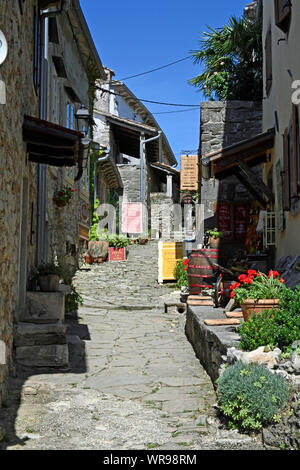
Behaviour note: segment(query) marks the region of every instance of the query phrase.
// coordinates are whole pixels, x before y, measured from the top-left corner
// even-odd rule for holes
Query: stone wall
[[[22,229],[28,232],[24,234],[22,249],[26,244],[26,253],[30,264],[35,262],[35,236],[32,232],[31,222],[36,213],[36,165],[28,163],[22,135],[23,114],[38,116],[38,101],[33,84],[33,8],[37,1],[31,0],[26,1],[23,15],[21,13],[18,1],[2,0],[0,6],[0,19],[1,29],[6,37],[8,44],[8,55],[4,63],[0,67],[0,78],[6,85],[6,104],[1,104],[0,121],[0,229],[1,233],[0,242],[0,340],[5,343],[6,355],[6,365],[0,365],[0,407],[5,395],[5,383],[8,372],[12,370],[12,348],[14,315],[18,307],[19,295],[19,274],[21,269],[27,272],[28,268],[21,256],[20,244],[21,218],[24,222]]]
[[[207,154],[249,138],[262,132],[262,104],[259,102],[229,101],[227,102],[209,102],[201,103],[200,147],[201,151],[201,157]],[[215,204],[217,201],[244,202],[251,202],[253,198],[242,184],[233,176],[220,181],[211,179],[207,180],[202,179],[201,196],[201,201],[204,205],[205,215],[205,229],[217,227],[217,223],[215,211]]]

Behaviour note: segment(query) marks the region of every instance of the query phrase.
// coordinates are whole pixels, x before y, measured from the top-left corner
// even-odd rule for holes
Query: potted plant
[[[61,208],[65,207],[70,204],[72,198],[77,189],[72,189],[68,186],[64,186],[61,190],[57,191],[54,196],[53,199],[54,204],[59,208]]]
[[[279,273],[276,271],[270,271],[268,276],[260,272],[253,270],[248,270],[248,274],[243,274],[238,277],[238,282],[234,284],[230,287],[231,293],[231,298],[235,300],[235,302],[241,306],[245,322],[255,313],[260,313],[266,310],[278,309],[279,305],[279,300],[282,289],[285,289],[284,280],[279,277]]]
[[[42,292],[55,292],[59,290],[59,283],[61,275],[61,268],[53,262],[49,262],[51,263],[47,263],[41,264],[38,268],[38,284]]]
[[[129,244],[129,239],[121,235],[112,236],[108,235],[107,238],[108,243],[109,241],[109,261],[125,261],[126,259],[126,248]]]
[[[226,234],[226,232],[224,231],[220,231],[216,228],[205,231],[210,237],[209,241],[210,247],[210,248],[214,249],[218,249],[219,247],[220,239],[224,237]]]
[[[143,234],[139,236],[139,244],[141,245],[145,245],[148,241],[148,235],[144,234]]]

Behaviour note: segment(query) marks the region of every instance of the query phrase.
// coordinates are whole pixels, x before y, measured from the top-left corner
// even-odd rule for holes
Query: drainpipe
[[[110,147],[108,147],[104,152],[106,155],[103,157],[98,158],[94,163],[94,206],[96,202],[97,191],[96,178],[96,173],[97,163],[102,162],[109,160],[110,156]]]
[[[152,138],[146,139],[143,138],[145,134],[141,134],[140,147],[140,202],[143,203],[144,201],[144,144],[148,143],[148,142],[156,140],[161,138],[162,132],[163,131],[158,131],[158,135]]]

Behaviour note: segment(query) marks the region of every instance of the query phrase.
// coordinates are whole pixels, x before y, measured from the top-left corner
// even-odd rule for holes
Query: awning
[[[255,136],[247,140],[242,141],[230,146],[206,155],[202,159],[202,174],[209,178],[214,177],[218,179],[222,179],[234,175],[264,207],[269,203],[274,201],[274,195],[271,190],[262,180],[251,168],[267,161],[267,153],[274,148],[275,129],[273,128],[266,132]]]
[[[267,152],[271,150],[274,145],[275,131],[274,127],[266,132],[255,136],[247,140],[242,141],[230,146],[206,155],[202,158],[202,165],[205,169],[209,164],[211,168],[211,177],[222,179],[233,174],[240,169],[240,163],[252,167],[265,162],[267,158]]]
[[[171,175],[175,177],[175,179],[180,179],[180,171],[166,164],[158,162],[157,162],[149,164],[151,165],[149,166],[158,172],[161,173],[168,175]]]
[[[106,160],[102,161],[100,160],[98,163],[101,173],[103,174],[110,189],[115,189],[115,190],[124,188],[123,187],[123,185],[119,170],[114,162],[111,157]]]
[[[83,134],[81,133],[41,119],[29,116],[24,116],[23,131],[23,138],[27,145],[27,150],[29,157],[29,161],[58,167],[67,166],[73,166],[80,163],[82,153],[85,152],[86,144]]]

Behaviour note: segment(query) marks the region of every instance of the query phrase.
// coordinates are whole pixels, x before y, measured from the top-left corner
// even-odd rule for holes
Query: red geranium
[[[275,278],[279,277],[279,272],[277,271],[269,271],[268,279],[269,278],[273,277],[273,279],[277,279]]]

